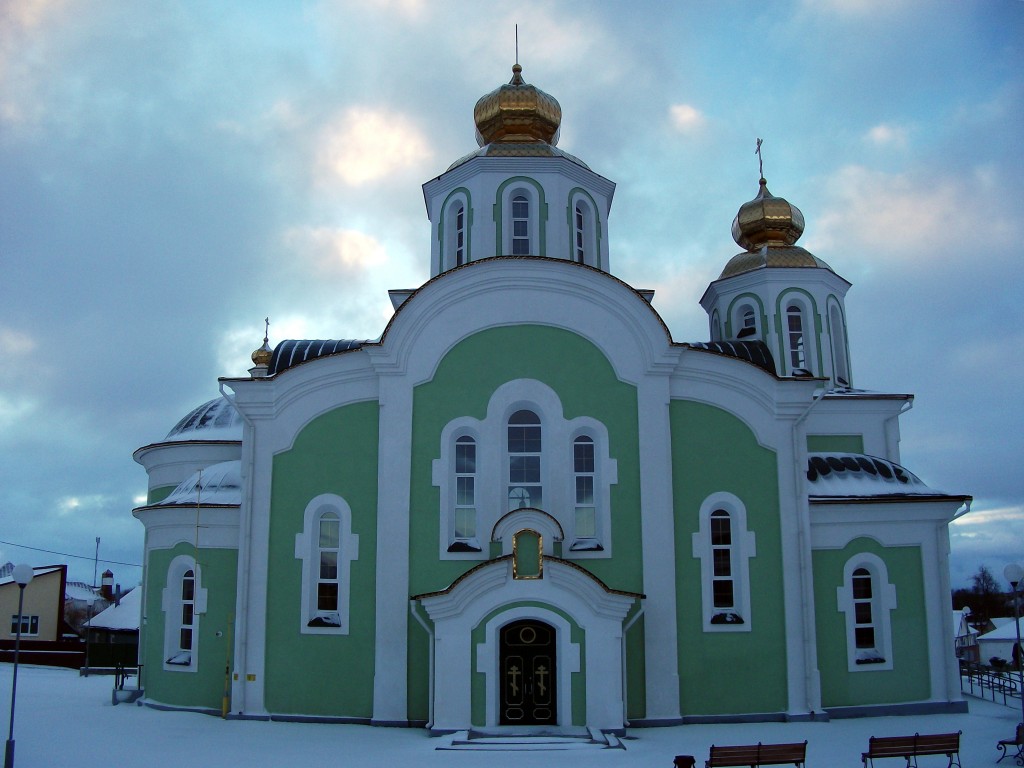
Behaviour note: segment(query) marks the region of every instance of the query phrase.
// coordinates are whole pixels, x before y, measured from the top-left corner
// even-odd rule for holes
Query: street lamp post
[[[1024,568],[1014,562],[1005,567],[1004,576],[1011,585],[1013,593],[1014,616],[1016,631],[1016,654],[1011,654],[1011,658],[1016,655],[1019,679],[1019,687],[1018,692],[1021,698],[1022,720],[1022,727],[1024,727],[1024,649],[1021,645],[1020,614],[1018,600],[1018,587],[1024,578]]]
[[[12,575],[19,588],[18,616],[16,634],[9,726],[9,733],[5,749],[5,768],[14,768],[14,758],[15,742],[13,736],[19,654],[21,633],[23,622],[23,601],[25,588],[31,581],[34,575],[32,567],[26,564],[20,564],[14,567]]]

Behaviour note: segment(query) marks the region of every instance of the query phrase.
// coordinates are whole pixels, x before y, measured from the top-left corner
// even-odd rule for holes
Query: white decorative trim
[[[692,534],[692,555],[701,561],[701,587],[703,628],[705,632],[750,632],[752,628],[752,614],[750,602],[749,560],[756,555],[755,533],[747,530],[746,509],[741,500],[731,493],[719,492],[708,496],[699,509],[699,531]],[[713,559],[711,537],[711,514],[717,510],[723,510],[729,514],[731,532],[732,574],[734,605],[733,612],[742,619],[742,623],[712,623],[717,612],[714,606],[713,593]]]
[[[481,534],[491,529],[507,511],[507,421],[519,409],[529,409],[540,417],[542,429],[542,485],[544,492],[544,510],[556,520],[568,541],[574,541],[575,511],[575,477],[573,461],[573,441],[583,434],[594,440],[596,540],[603,549],[595,551],[563,551],[563,556],[574,559],[609,558],[612,554],[611,525],[611,486],[617,483],[617,460],[608,456],[608,432],[604,424],[586,415],[565,421],[560,398],[548,385],[534,379],[516,379],[502,385],[491,395],[484,421],[469,417],[456,418],[443,427],[439,448],[440,457],[432,461],[432,483],[440,489],[439,557],[443,560],[483,560],[489,558],[488,541],[480,539]],[[454,539],[454,449],[455,441],[464,434],[476,440],[475,502],[477,513],[477,545],[480,551],[450,552]]]
[[[359,558],[359,536],[351,531],[351,510],[345,499],[333,494],[321,494],[312,499],[306,506],[303,519],[303,530],[295,536],[295,557],[302,561],[300,628],[301,634],[345,635],[349,634],[349,617],[351,585],[351,562]],[[340,544],[338,559],[338,610],[339,626],[308,626],[317,616],[317,584],[319,520],[328,511],[339,516]]]
[[[543,544],[543,552],[545,556],[554,555],[554,541],[563,542],[564,536],[562,527],[552,515],[534,508],[526,508],[508,512],[497,521],[491,531],[491,541],[502,543],[502,555],[511,555],[513,551],[513,536],[518,532],[525,529],[533,530],[541,536]]]
[[[890,614],[897,606],[895,586],[889,583],[885,561],[871,553],[859,553],[850,558],[844,566],[842,586],[837,587],[837,609],[845,615],[848,668],[849,672],[867,672],[893,669],[893,655]],[[852,581],[854,571],[862,568],[870,572],[872,593],[871,606],[875,645],[873,653],[884,661],[865,663],[861,658],[856,645],[855,632],[856,623]]]
[[[202,587],[202,572],[193,555],[179,555],[172,559],[167,571],[165,585],[161,593],[161,608],[164,614],[164,640],[162,652],[162,667],[165,671],[186,672],[194,672],[198,671],[200,617],[207,611],[207,590]],[[189,569],[194,573],[192,639],[190,659],[188,664],[171,664],[166,660],[178,652],[179,634],[182,628],[181,615],[182,606],[181,587],[183,576]]]

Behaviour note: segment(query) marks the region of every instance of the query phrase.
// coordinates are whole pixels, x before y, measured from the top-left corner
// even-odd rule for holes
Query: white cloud
[[[702,130],[708,121],[702,112],[693,106],[688,104],[676,104],[669,107],[669,116],[672,126],[681,133],[686,134],[693,134]]]
[[[873,127],[865,134],[864,139],[869,143],[879,147],[892,147],[901,149],[906,147],[908,139],[908,132],[906,128],[898,125],[882,123]]]
[[[7,327],[0,326],[0,356],[7,357],[26,354],[32,351],[36,348],[36,342],[34,338],[23,332]]]
[[[8,433],[18,422],[23,422],[35,413],[38,408],[38,403],[34,400],[27,397],[13,398],[0,393],[0,429]]]
[[[296,227],[285,232],[285,244],[296,252],[299,257],[322,276],[331,276],[359,274],[388,260],[384,247],[377,239],[360,231],[327,227]]]
[[[321,177],[336,178],[353,187],[380,180],[394,173],[413,168],[432,157],[432,152],[428,143],[416,126],[404,115],[386,110],[363,107],[354,107],[345,111],[320,133],[315,163]]]
[[[932,176],[885,172],[852,165],[841,169],[828,180],[824,194],[825,207],[816,222],[815,238],[810,250],[826,253],[835,249],[865,248],[878,250],[894,257],[912,260],[923,259],[936,263],[945,258],[962,258],[965,252],[989,251],[994,253],[1012,246],[1019,228],[1004,211],[1007,203],[991,193],[983,174]]]

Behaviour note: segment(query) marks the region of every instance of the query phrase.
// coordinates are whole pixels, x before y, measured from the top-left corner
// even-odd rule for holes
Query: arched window
[[[805,371],[807,367],[807,362],[805,344],[805,325],[802,311],[798,304],[791,303],[786,308],[787,350],[791,372],[795,372],[799,370]]]
[[[162,605],[165,623],[164,644],[164,670],[196,671],[198,661],[200,616],[206,611],[206,590],[201,587],[199,568],[192,556],[181,555],[173,559],[168,570],[166,585],[162,592]]]
[[[579,263],[586,263],[586,241],[585,218],[584,210],[581,204],[575,205],[574,220],[574,260]]]
[[[476,471],[477,447],[473,437],[461,436],[455,442],[455,494],[454,537],[457,543],[461,543],[465,546],[471,546],[479,552],[480,547],[476,540]]]
[[[748,305],[742,308],[740,318],[740,328],[738,329],[737,338],[743,339],[757,336],[757,328],[756,315],[754,309]]]
[[[507,433],[508,477],[508,511],[529,507],[543,508],[542,465],[542,440],[540,419],[534,412],[527,410],[519,410],[512,414],[508,421]]]
[[[455,212],[454,235],[454,257],[455,266],[460,266],[466,263],[465,236],[465,207],[459,203]]]
[[[589,436],[583,435],[576,438],[573,443],[574,501],[574,523],[572,551],[602,551],[598,529],[596,493],[597,486],[595,454],[595,441]]]
[[[531,251],[530,212],[530,204],[528,199],[525,195],[519,194],[512,198],[512,255],[529,255]]]
[[[746,509],[740,500],[732,494],[721,492],[708,497],[701,506],[699,530],[692,535],[693,557],[701,559],[702,593],[702,610],[704,631],[749,631],[751,627],[751,616],[749,574],[749,561],[756,553],[754,533],[746,529]]]
[[[711,341],[720,341],[722,337],[721,324],[718,310],[714,310],[711,316],[710,323],[710,333]]]
[[[838,609],[845,614],[847,635],[848,667],[850,671],[864,671],[889,669],[893,667],[890,612],[897,607],[895,587],[888,583],[887,570],[884,562],[876,555],[869,553],[861,553],[848,560],[844,568],[843,585],[837,589]]]
[[[844,324],[839,306],[833,305],[830,310],[831,337],[833,352],[833,374],[836,384],[843,386],[850,386],[850,376],[848,364]]]
[[[350,574],[351,562],[358,559],[358,535],[351,532],[351,510],[344,500],[332,494],[322,494],[308,503],[303,518],[303,530],[295,537],[295,557],[302,561],[302,589],[300,617],[300,632],[310,634],[347,634],[349,630],[349,606],[351,590]]]

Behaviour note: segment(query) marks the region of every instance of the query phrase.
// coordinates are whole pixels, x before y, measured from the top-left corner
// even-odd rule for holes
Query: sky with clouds
[[[429,277],[429,231],[420,186],[476,147],[471,113],[476,100],[511,77],[517,23],[524,78],[558,98],[564,111],[560,145],[618,185],[609,223],[611,271],[635,286],[656,289],[655,305],[679,342],[708,339],[707,319],[697,300],[737,249],[729,234],[735,210],[758,191],[755,139],[761,136],[769,188],[802,208],[808,226],[800,243],[853,283],[847,302],[854,380],[861,388],[915,393],[915,407],[902,418],[902,462],[934,488],[975,496],[974,511],[951,528],[953,584],[962,583],[984,562],[999,576],[1006,561],[1024,559],[1024,419],[1017,387],[1024,377],[1024,197],[1024,2],[1014,0],[808,0],[691,2],[364,0],[289,1],[7,0],[0,5],[0,352],[0,541],[91,557],[96,536],[120,583],[136,583],[144,530],[129,513],[146,491],[145,471],[130,459],[134,448],[160,440],[183,414],[217,394],[217,377],[245,375],[269,314],[271,343],[287,338],[373,338],[391,314],[387,289],[416,287]],[[46,564],[64,557],[1,543],[0,560]],[[92,580],[92,561],[70,558],[71,578]]]

